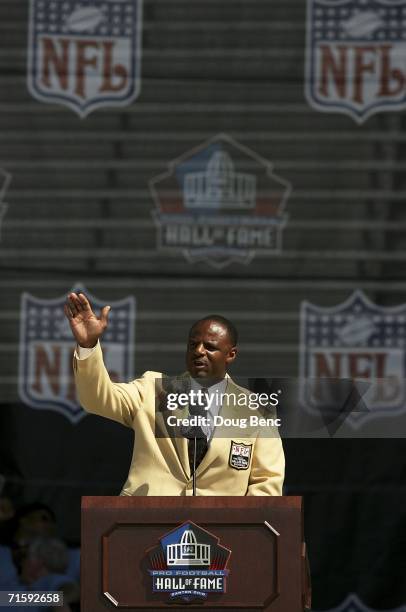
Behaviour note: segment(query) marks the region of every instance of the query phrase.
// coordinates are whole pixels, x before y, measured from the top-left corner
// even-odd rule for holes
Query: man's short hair
[[[200,319],[193,324],[190,329],[189,334],[190,335],[195,327],[201,322],[210,320],[219,323],[226,329],[230,339],[232,346],[236,346],[238,341],[238,332],[235,326],[231,321],[224,317],[216,314],[212,314],[204,317]]]

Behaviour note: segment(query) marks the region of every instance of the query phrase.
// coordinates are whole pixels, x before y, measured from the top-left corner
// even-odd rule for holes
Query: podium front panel
[[[197,608],[212,610],[227,608],[231,610],[269,610],[275,612],[298,612],[303,610],[302,579],[302,550],[303,536],[301,499],[296,497],[281,498],[263,497],[95,497],[82,499],[82,612],[101,612],[115,609],[130,610],[151,610]]]

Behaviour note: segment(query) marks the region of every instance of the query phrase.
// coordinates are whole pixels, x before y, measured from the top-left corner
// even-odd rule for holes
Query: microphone
[[[202,426],[182,425],[180,429],[181,435],[189,440],[188,446],[189,464],[192,475],[193,496],[196,496],[196,469],[200,463],[206,452],[208,447],[207,438],[201,427]],[[205,405],[189,405],[189,420],[191,416],[207,416],[207,412],[205,409]]]
[[[207,448],[207,439],[201,427],[200,426],[182,425],[180,431],[182,436],[189,440],[188,448],[189,462],[192,474],[192,486],[193,496],[196,496],[196,485],[197,451],[198,443],[200,448],[199,457],[199,464],[201,459],[200,455],[204,455]],[[190,456],[192,453],[192,461]]]

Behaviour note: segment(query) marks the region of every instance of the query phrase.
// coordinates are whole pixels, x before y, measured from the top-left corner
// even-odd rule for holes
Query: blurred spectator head
[[[29,585],[35,582],[40,578],[49,574],[64,574],[68,566],[68,551],[67,547],[63,541],[59,539],[50,537],[37,537],[30,542],[27,548],[26,554],[21,564],[21,579],[24,584]]]
[[[22,544],[37,537],[51,537],[55,535],[56,531],[56,520],[55,515],[51,509],[47,505],[40,502],[36,502],[20,507],[15,514],[15,526],[14,539],[16,543]]]
[[[13,518],[15,514],[15,510],[13,502],[9,496],[5,495],[0,495],[0,522],[8,521]]]

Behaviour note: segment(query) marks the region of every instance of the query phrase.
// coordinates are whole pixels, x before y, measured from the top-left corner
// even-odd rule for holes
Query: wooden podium
[[[197,608],[215,611],[220,609],[283,612],[302,612],[309,603],[309,586],[303,537],[302,502],[300,497],[86,497],[82,499],[81,612],[103,612],[107,610],[120,609],[128,611]]]

